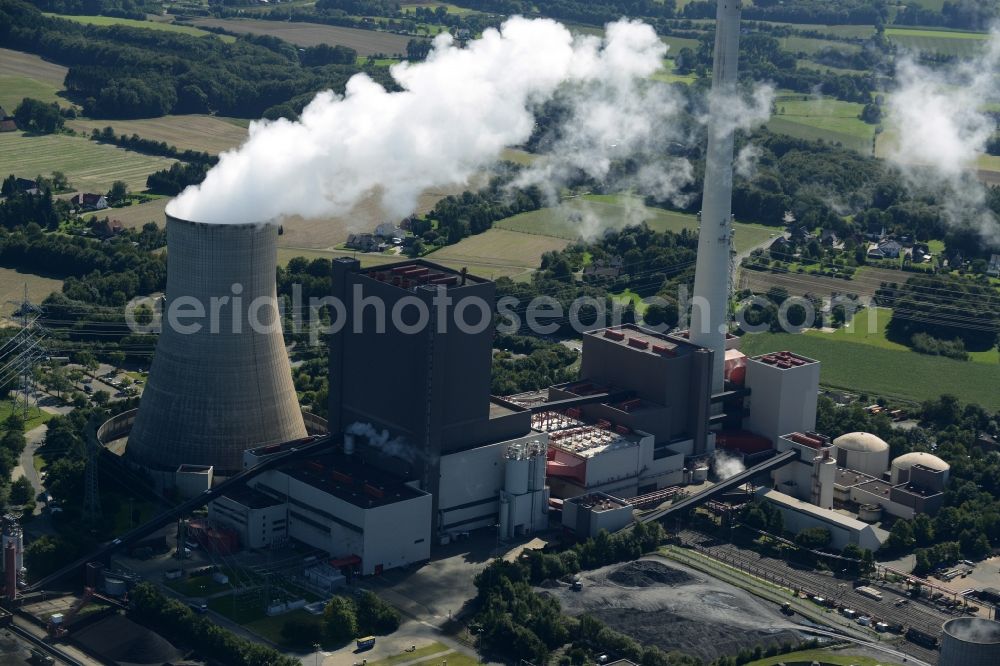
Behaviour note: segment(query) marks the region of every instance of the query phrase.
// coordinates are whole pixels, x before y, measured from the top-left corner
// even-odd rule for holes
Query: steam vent
[[[162,329],[136,420],[128,442],[127,455],[134,463],[160,471],[173,472],[182,464],[215,466],[215,474],[227,475],[242,469],[242,451],[258,446],[289,441],[307,435],[293,384],[276,305],[276,226],[258,224],[200,224],[167,216],[168,273]],[[186,316],[173,323],[168,316],[172,304],[183,297],[177,308],[186,314],[203,308],[203,317]],[[213,298],[221,305],[215,326],[211,320]]]

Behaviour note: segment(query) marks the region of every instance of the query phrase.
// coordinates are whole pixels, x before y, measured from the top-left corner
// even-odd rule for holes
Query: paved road
[[[25,433],[26,445],[20,456],[18,466],[13,469],[11,476],[12,481],[23,476],[27,478],[32,485],[36,497],[44,492],[44,487],[34,464],[34,456],[36,451],[44,442],[47,426],[42,424]],[[35,514],[40,513],[42,504],[38,503],[35,508]]]

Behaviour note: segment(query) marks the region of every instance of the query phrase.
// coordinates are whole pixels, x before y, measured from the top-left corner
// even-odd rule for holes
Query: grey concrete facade
[[[306,437],[306,431],[295,392],[278,316],[275,283],[277,227],[270,225],[248,224],[229,225],[192,223],[167,216],[168,264],[165,315],[173,308],[187,315],[172,326],[166,315],[137,416],[129,438],[127,457],[134,463],[155,470],[174,472],[181,464],[210,465],[222,476],[241,470],[244,449]],[[217,307],[217,325],[210,324],[213,304]],[[204,309],[202,318],[195,317],[199,307]]]

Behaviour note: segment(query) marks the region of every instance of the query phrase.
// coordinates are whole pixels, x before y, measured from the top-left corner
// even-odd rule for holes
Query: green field
[[[460,16],[468,15],[476,12],[472,9],[457,6],[452,4],[433,1],[428,2],[409,2],[401,4],[400,8],[404,13],[412,11],[419,7],[429,8],[435,10],[439,7],[445,7],[447,13]]]
[[[634,224],[644,223],[656,231],[671,231],[677,233],[685,229],[694,231],[698,225],[695,215],[646,206],[637,198],[626,195],[586,195],[581,197],[564,200],[560,207],[542,209],[513,216],[495,223],[493,227],[530,234],[537,234],[570,240],[593,236],[608,229],[615,229]],[[743,252],[765,241],[774,233],[774,229],[760,225],[737,222],[734,226],[735,231],[734,246],[737,252]]]
[[[228,35],[220,35],[190,26],[158,21],[145,21],[122,18],[101,16],[65,15],[45,13],[46,16],[65,19],[89,25],[106,26],[115,25],[172,32],[198,37],[208,36],[217,37],[222,40],[230,43],[235,42],[235,37]]]
[[[19,103],[27,96],[48,103],[55,102],[64,107],[69,106],[68,102],[57,95],[60,88],[49,83],[35,79],[19,76],[12,76],[0,75],[0,104],[8,113],[13,114]]]
[[[694,39],[670,36],[662,36],[661,41],[668,45],[669,49],[668,54],[671,56],[675,56],[682,48],[689,48],[693,50],[697,50],[699,46],[699,41]]]
[[[697,78],[694,73],[686,74],[680,74],[676,73],[674,60],[668,58],[664,60],[664,68],[651,77],[654,80],[669,83],[681,83],[688,84],[694,82]]]
[[[894,342],[888,339],[886,333],[892,317],[892,309],[875,307],[859,312],[850,326],[841,328],[832,333],[813,330],[805,331],[806,335],[819,336],[845,342],[869,345],[874,347],[896,351],[913,351],[905,345]],[[969,352],[971,362],[993,365],[1000,365],[1000,352],[994,347],[993,350]]]
[[[834,49],[844,53],[852,53],[861,51],[861,46],[834,40],[793,36],[788,36],[779,40],[782,49],[796,53],[803,53],[808,55],[812,55],[826,49]]]
[[[881,659],[875,659],[870,657],[847,654],[841,654],[835,651],[826,649],[816,649],[787,653],[750,662],[746,666],[775,666],[779,664],[802,664],[817,663],[841,666],[897,666],[897,662],[892,662]]]
[[[769,129],[798,138],[814,140],[819,139],[830,142],[840,143],[844,146],[867,154],[871,154],[875,133],[875,126],[864,122],[859,117],[864,105],[827,98],[816,98],[799,94],[783,93],[776,97],[774,105],[778,111],[771,118],[767,125]]]
[[[566,239],[551,236],[523,233],[501,228],[493,228],[481,233],[466,237],[457,244],[446,246],[427,255],[428,260],[456,269],[467,267],[472,273],[484,277],[494,278],[502,276],[514,277],[527,274],[539,267],[542,253],[560,250],[569,243]]]
[[[972,56],[980,52],[989,38],[988,34],[970,32],[913,28],[889,27],[885,32],[890,41],[897,46],[906,49],[937,53],[942,55],[963,57]]]
[[[1000,384],[996,367],[992,364],[960,361],[851,341],[833,334],[813,334],[762,333],[744,335],[741,350],[749,356],[787,350],[821,361],[821,381],[823,385],[872,395],[916,401],[931,399],[946,393],[954,395],[964,402],[977,403],[989,410],[1000,410]]]
[[[154,171],[170,167],[174,160],[131,152],[114,146],[95,143],[86,138],[61,134],[37,136],[28,136],[18,132],[0,133],[0,173],[32,178],[37,175],[46,175],[58,170],[66,173],[71,186],[81,191],[107,192],[114,180],[124,180],[134,192],[145,189],[146,176]]]

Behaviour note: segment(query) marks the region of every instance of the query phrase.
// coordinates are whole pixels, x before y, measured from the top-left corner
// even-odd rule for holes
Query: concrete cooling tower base
[[[130,463],[158,472],[173,472],[182,464],[214,466],[216,474],[226,476],[242,469],[242,452],[250,448],[302,438],[307,434],[296,396],[280,325],[275,282],[277,228],[272,225],[251,224],[229,225],[195,223],[167,216],[168,274],[161,333],[139,409],[128,443],[126,457]]]

